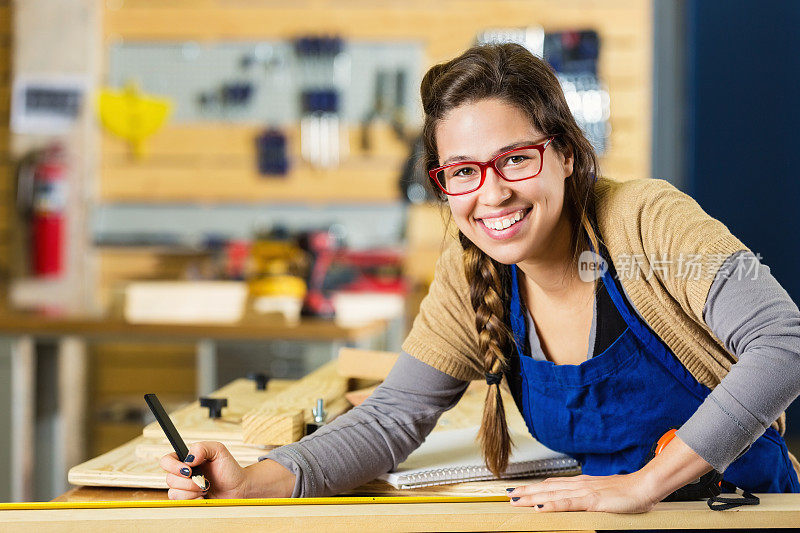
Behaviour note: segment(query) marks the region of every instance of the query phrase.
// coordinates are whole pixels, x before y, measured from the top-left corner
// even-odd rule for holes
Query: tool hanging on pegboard
[[[380,69],[375,74],[375,86],[373,106],[362,121],[360,138],[361,148],[365,153],[373,150],[373,125],[377,120],[382,120],[389,124],[396,137],[406,144],[411,144],[414,139],[408,136],[405,115],[405,93],[407,77],[407,72],[403,69],[392,70]]]
[[[329,168],[338,166],[342,157],[348,150],[347,136],[342,134],[340,86],[342,82],[341,69],[344,44],[340,37],[316,36],[308,36],[295,39],[295,51],[299,67],[301,106],[300,134],[301,154],[304,160],[317,168]]]
[[[518,27],[489,29],[477,34],[476,43],[498,43],[513,42],[524,46],[534,54],[544,59],[553,67],[560,82],[570,109],[579,125],[597,153],[601,155],[605,153],[610,132],[610,99],[608,91],[598,77],[597,70],[600,42],[597,32],[592,30],[545,33],[541,27]]]
[[[610,130],[610,99],[608,90],[599,78],[597,70],[600,42],[598,34],[590,29],[583,31],[568,31],[546,34],[544,42],[544,59],[553,67],[562,86],[566,100],[578,124],[598,154],[602,155],[606,152]]]
[[[113,134],[125,140],[129,143],[133,155],[138,158],[144,157],[145,152],[144,141],[157,132],[167,120],[172,108],[172,102],[165,98],[144,94],[135,83],[129,82],[123,90],[107,89],[101,89],[98,103],[100,120],[105,128]]]

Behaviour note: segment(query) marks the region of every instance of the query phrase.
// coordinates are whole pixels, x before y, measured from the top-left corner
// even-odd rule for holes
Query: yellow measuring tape
[[[342,505],[380,503],[402,504],[417,503],[466,503],[489,502],[508,502],[508,496],[478,496],[462,497],[440,496],[427,497],[419,496],[400,496],[348,497],[290,498],[217,499],[185,500],[114,501],[43,502],[0,503],[0,510],[33,510],[143,508],[192,507],[268,506],[301,505]]]

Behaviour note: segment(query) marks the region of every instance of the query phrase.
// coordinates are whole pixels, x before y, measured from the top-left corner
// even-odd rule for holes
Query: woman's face
[[[544,152],[543,166],[540,174],[531,179],[513,182],[505,181],[491,168],[487,169],[484,183],[478,190],[464,195],[447,197],[454,221],[463,234],[490,257],[503,264],[518,263],[541,256],[552,246],[556,237],[555,229],[562,216],[565,179],[572,174],[573,156],[566,157],[554,149],[551,143]],[[497,98],[487,98],[459,106],[449,111],[437,125],[435,132],[440,165],[448,164],[452,158],[464,156],[468,160],[487,161],[515,144],[538,144],[546,140],[546,132],[537,131],[524,111]],[[493,227],[507,219],[511,222],[510,226],[499,230],[488,227],[487,223]]]

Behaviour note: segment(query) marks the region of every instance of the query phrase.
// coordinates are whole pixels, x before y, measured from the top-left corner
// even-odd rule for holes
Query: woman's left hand
[[[515,506],[533,507],[537,511],[545,512],[560,511],[599,511],[619,513],[640,513],[650,511],[659,500],[656,496],[649,494],[638,473],[621,475],[601,476],[582,475],[570,477],[559,477],[549,478],[539,483],[516,487],[509,495],[512,499],[511,504]]]

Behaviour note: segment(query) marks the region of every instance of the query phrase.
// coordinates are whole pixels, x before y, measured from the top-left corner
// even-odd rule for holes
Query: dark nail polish
[[[210,488],[210,483],[207,479],[205,482],[205,489],[204,487],[203,492],[205,492],[209,490]]]
[[[511,500],[515,502],[519,500],[521,498],[519,497],[514,497],[510,499],[513,499]]]
[[[515,488],[506,488],[507,493],[509,493],[515,490]]]
[[[543,506],[543,504],[537,504],[538,509],[539,508],[542,508]]]
[[[185,467],[180,469],[180,473],[185,476],[188,477],[191,475],[191,470],[188,468]]]
[[[186,463],[194,462],[195,458],[192,454],[188,454],[190,455],[187,455],[184,461]]]

